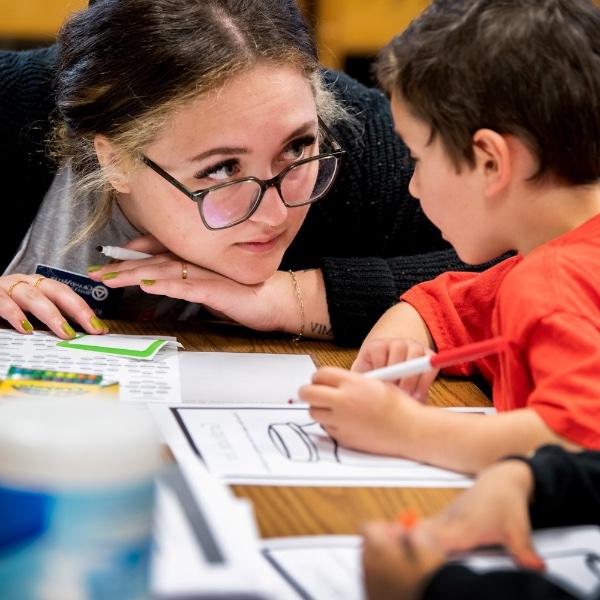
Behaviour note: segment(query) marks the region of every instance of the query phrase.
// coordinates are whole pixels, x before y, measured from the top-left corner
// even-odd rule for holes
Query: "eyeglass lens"
[[[281,178],[280,185],[281,194],[285,203],[289,206],[299,206],[316,201],[326,192],[335,177],[337,165],[337,157],[329,156],[320,159],[295,165]],[[247,217],[253,208],[258,197],[261,193],[261,187],[256,181],[243,181],[209,192],[204,198],[202,204],[202,211],[204,219],[209,226],[216,229],[226,227]]]

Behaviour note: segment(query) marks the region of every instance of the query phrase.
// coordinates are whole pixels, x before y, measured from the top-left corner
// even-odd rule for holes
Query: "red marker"
[[[508,348],[508,343],[501,336],[483,341],[465,345],[460,347],[413,359],[363,373],[364,377],[385,380],[396,380],[426,372],[431,370],[443,368],[475,360],[491,354],[503,352]]]

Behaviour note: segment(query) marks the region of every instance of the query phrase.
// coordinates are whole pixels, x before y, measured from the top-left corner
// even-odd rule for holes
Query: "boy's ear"
[[[106,172],[109,182],[116,191],[122,193],[130,193],[129,179],[127,171],[115,146],[108,138],[99,134],[94,137],[94,145],[98,160],[101,166]]]
[[[476,168],[480,169],[485,179],[485,193],[487,197],[493,197],[504,190],[509,185],[511,178],[513,165],[512,165],[510,148],[505,137],[495,131],[488,129],[480,129],[473,135],[473,146],[475,154]]]

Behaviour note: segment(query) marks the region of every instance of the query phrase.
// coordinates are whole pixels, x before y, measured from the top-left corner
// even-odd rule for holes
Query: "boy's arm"
[[[452,412],[418,403],[405,392],[388,383],[363,377],[359,374],[335,368],[322,368],[313,375],[312,385],[304,386],[299,390],[299,397],[311,405],[310,414],[344,446],[369,452],[405,457],[438,466],[474,474],[499,458],[512,454],[527,454],[544,444],[558,444],[568,449],[577,450],[576,446],[557,436],[532,409],[521,409],[490,416]]]
[[[363,346],[377,339],[391,337],[396,337],[409,338],[418,341],[425,347],[435,350],[435,344],[427,325],[416,309],[411,305],[405,302],[401,302],[388,310],[377,322],[363,342]]]
[[[368,348],[376,340],[398,338],[415,340],[425,348],[436,350],[448,349],[492,337],[491,318],[496,292],[507,271],[511,269],[515,259],[508,259],[482,273],[448,272],[435,279],[413,287],[401,297],[402,302],[388,310],[379,320],[368,335],[361,348],[359,359],[363,353],[368,355]],[[474,372],[474,364],[457,366],[448,374],[467,376]],[[477,366],[484,376],[490,376],[485,359],[478,361]]]
[[[398,422],[398,440],[395,454],[408,457],[438,466],[468,473],[476,473],[500,458],[513,454],[528,454],[540,446],[547,444],[557,444],[569,450],[580,450],[578,446],[556,435],[532,409],[520,409],[491,416],[455,413],[428,406],[417,405],[411,406],[407,403],[407,410],[402,419],[402,423]]]

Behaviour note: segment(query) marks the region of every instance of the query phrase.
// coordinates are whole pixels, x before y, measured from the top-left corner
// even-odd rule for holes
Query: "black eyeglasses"
[[[323,197],[330,189],[338,174],[342,158],[346,153],[337,142],[328,128],[319,117],[320,130],[325,134],[321,142],[331,150],[292,163],[286,167],[276,176],[268,180],[263,180],[253,176],[244,177],[196,191],[191,191],[145,155],[141,154],[140,159],[149,167],[196,203],[203,223],[209,230],[217,230],[232,227],[248,219],[256,211],[266,192],[271,186],[276,188],[283,203],[288,208],[297,207],[313,203]]]

